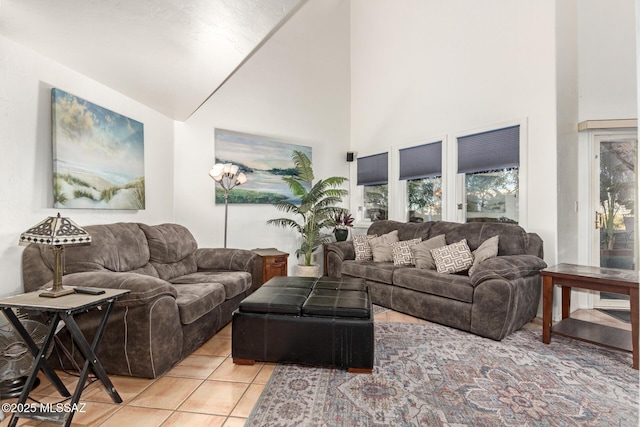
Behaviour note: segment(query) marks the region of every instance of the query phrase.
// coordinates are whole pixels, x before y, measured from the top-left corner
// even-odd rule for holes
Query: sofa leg
[[[241,365],[253,365],[255,364],[255,360],[247,359],[235,359],[234,357],[233,362],[234,364]]]

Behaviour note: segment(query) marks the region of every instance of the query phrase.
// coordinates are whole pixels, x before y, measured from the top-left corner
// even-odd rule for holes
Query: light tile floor
[[[160,378],[147,379],[119,376],[110,377],[123,401],[120,405],[114,404],[99,381],[88,386],[82,394],[81,403],[85,404],[83,410],[74,416],[72,426],[131,427],[177,426],[204,427],[242,427],[274,370],[275,363],[258,363],[252,366],[234,365],[231,358],[231,325],[229,324],[206,343]],[[580,310],[573,313],[573,317],[631,330],[630,326],[596,310]],[[30,394],[41,402],[57,402],[61,399],[54,387],[43,377],[42,384]],[[408,315],[389,310],[375,315],[375,322],[389,322],[425,323],[425,321]],[[77,381],[75,377],[60,372],[63,381],[71,391]],[[50,426],[54,424],[36,422],[28,420],[20,420],[19,426]],[[527,328],[541,329],[542,321],[536,318]],[[0,423],[0,427],[7,426],[9,417]],[[1,401],[5,403],[18,401],[14,399]]]

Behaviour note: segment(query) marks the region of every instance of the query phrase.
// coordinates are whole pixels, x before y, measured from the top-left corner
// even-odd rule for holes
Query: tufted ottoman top
[[[371,311],[371,304],[364,279],[323,277],[317,278],[287,277],[278,276],[271,279],[255,292],[241,302],[239,306],[239,311],[248,313],[283,314],[302,316],[312,316],[358,318],[369,319]]]

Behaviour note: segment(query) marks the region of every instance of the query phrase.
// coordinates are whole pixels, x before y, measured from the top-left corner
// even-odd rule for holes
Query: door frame
[[[588,265],[599,265],[599,231],[594,225],[596,220],[595,207],[599,200],[599,169],[596,171],[596,146],[602,139],[623,137],[627,135],[632,136],[638,141],[637,120],[633,120],[617,120],[610,124],[599,121],[584,122],[580,124],[580,155],[579,182],[588,182],[589,186],[583,186],[579,191],[579,206],[585,206],[585,209],[580,209],[579,221],[580,239],[578,259]],[[598,292],[581,293],[581,304],[587,308],[615,308],[622,309],[629,306],[627,301],[601,300]]]

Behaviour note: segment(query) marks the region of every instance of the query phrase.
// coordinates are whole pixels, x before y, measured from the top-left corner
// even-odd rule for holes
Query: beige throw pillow
[[[454,273],[463,271],[469,269],[473,263],[473,257],[465,239],[444,247],[431,250],[432,255],[439,273]]]
[[[398,231],[396,230],[391,232],[378,237],[376,237],[370,240],[370,243],[373,255],[373,262],[393,262],[392,244],[399,241],[398,235]]]
[[[442,234],[429,239],[413,246],[412,250],[415,261],[415,266],[420,269],[426,269],[435,270],[436,266],[430,250],[446,246],[446,242],[445,235]]]
[[[499,237],[497,235],[484,241],[476,250],[472,252],[474,258],[473,260],[473,264],[469,270],[469,275],[471,276],[476,267],[483,261],[497,256],[498,253]]]
[[[412,265],[415,263],[412,251],[412,248],[416,245],[421,242],[420,238],[413,239],[404,241],[400,241],[392,244],[392,253],[394,265]]]
[[[355,255],[355,260],[373,260],[372,249],[371,251],[370,240],[378,236],[376,235],[354,235],[352,239],[354,247]]]

